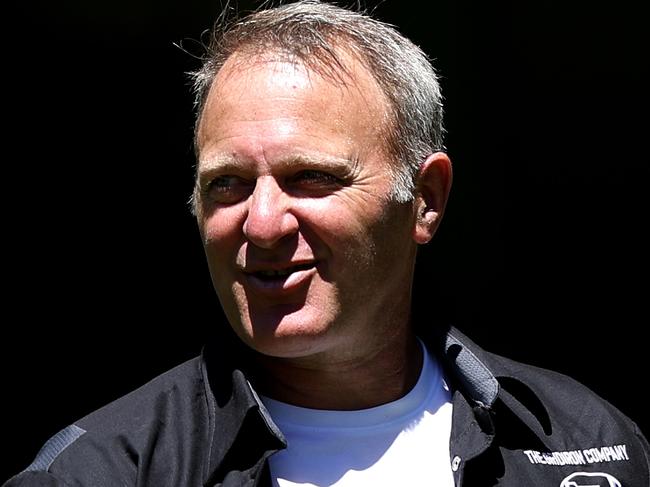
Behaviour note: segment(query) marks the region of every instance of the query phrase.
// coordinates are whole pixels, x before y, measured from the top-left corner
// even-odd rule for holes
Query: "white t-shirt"
[[[263,397],[263,402],[275,422],[284,433],[289,447],[270,458],[270,467],[274,485],[279,487],[300,486],[373,486],[403,486],[416,487],[420,486],[453,487],[454,483],[451,469],[449,448],[452,408],[449,391],[442,377],[440,369],[424,348],[423,367],[415,387],[405,396],[393,402],[368,409],[349,411],[318,410],[298,407]]]

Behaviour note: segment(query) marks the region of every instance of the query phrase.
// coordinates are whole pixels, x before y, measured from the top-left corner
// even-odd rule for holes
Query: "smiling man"
[[[341,57],[347,70],[338,84],[273,51],[262,54],[235,54],[222,67],[209,90],[198,126],[197,145],[199,160],[195,208],[214,284],[231,325],[244,342],[261,354],[267,368],[282,367],[281,377],[296,387],[292,370],[309,368],[322,377],[312,376],[297,393],[311,404],[339,409],[361,392],[363,406],[373,406],[390,400],[412,387],[420,368],[418,346],[409,330],[410,289],[417,244],[430,239],[442,213],[452,179],[448,157],[440,152],[423,159],[415,199],[404,203],[395,201],[392,155],[380,135],[389,123],[388,100],[366,68],[351,56]],[[380,370],[392,371],[405,368],[408,372],[395,391],[388,392]],[[355,374],[344,378],[340,372]]]
[[[632,421],[580,384],[560,374],[520,364],[483,351],[455,329],[435,329],[410,311],[417,248],[432,239],[443,215],[452,180],[451,163],[442,146],[442,105],[437,76],[423,52],[391,27],[362,14],[311,0],[260,11],[218,29],[202,69],[195,74],[198,112],[196,131],[197,177],[192,203],[215,289],[230,325],[211,340],[199,356],[63,430],[45,445],[33,464],[6,485],[297,486],[543,486],[576,485],[574,478],[605,478],[626,486],[648,486],[648,442]]]

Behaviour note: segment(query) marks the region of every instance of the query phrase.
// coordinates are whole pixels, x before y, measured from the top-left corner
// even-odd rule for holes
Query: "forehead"
[[[229,130],[228,124],[247,122],[253,123],[274,119],[300,119],[306,123],[314,122],[314,129],[347,131],[349,135],[365,132],[376,139],[382,136],[384,127],[388,120],[388,106],[386,97],[374,78],[362,64],[350,55],[341,54],[340,59],[345,65],[345,72],[335,72],[331,70],[313,70],[302,63],[285,55],[268,53],[261,55],[235,54],[228,59],[215,78],[208,94],[197,132],[197,148],[201,148],[205,142],[220,131]],[[272,130],[277,130],[280,124],[275,124]],[[272,126],[259,124],[260,128]]]
[[[331,88],[347,89],[361,95],[367,95],[372,99],[378,99],[384,102],[385,98],[383,92],[374,77],[361,61],[359,57],[342,48],[337,48],[331,55],[323,56],[316,54],[307,63],[295,55],[278,50],[271,49],[267,51],[257,52],[237,51],[230,56],[216,74],[210,90],[217,89],[234,77],[241,77],[257,72],[264,71],[279,75],[289,76],[293,82],[303,75],[312,82],[311,86],[316,89],[327,85]]]

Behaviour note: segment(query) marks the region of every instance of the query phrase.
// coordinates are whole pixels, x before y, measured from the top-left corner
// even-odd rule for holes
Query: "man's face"
[[[344,85],[327,80],[299,65],[277,60],[252,58],[239,63],[228,61],[215,80],[207,100],[197,139],[199,151],[197,217],[214,286],[232,327],[246,344],[265,354],[280,357],[302,357],[322,353],[356,354],[393,334],[407,322],[415,245],[412,235],[414,219],[412,204],[398,204],[389,199],[393,182],[389,168],[391,164],[379,137],[388,117],[385,98],[366,70],[351,62],[353,79]]]

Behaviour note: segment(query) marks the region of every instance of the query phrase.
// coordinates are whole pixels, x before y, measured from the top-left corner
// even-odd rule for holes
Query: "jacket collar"
[[[207,469],[204,473],[207,485],[244,485],[243,479],[250,479],[260,475],[266,458],[278,450],[286,447],[286,441],[279,429],[274,424],[264,406],[247,379],[252,352],[232,334],[225,334],[204,347],[202,354],[202,371],[210,413],[209,432],[211,442],[206,463]]]
[[[452,376],[457,388],[462,390],[471,401],[478,405],[489,408],[493,406],[499,392],[499,383],[488,366],[481,359],[482,351],[462,333],[451,327],[446,333],[439,337],[434,352],[444,363],[445,371]]]
[[[260,461],[286,446],[286,441],[248,381],[253,352],[232,333],[226,333],[205,347],[202,354],[202,369],[210,411],[210,432],[211,444],[205,477],[208,485],[216,485],[229,471],[248,476],[261,469]],[[454,426],[463,430],[456,430],[456,436],[482,438],[472,443],[482,443],[476,454],[488,447],[494,434],[493,411],[496,404],[500,403],[541,440],[547,433],[549,426],[545,421],[546,409],[529,388],[528,399],[522,400],[514,384],[524,385],[509,365],[514,363],[483,350],[457,329],[451,327],[421,335],[428,348],[441,363],[454,397]],[[536,406],[531,408],[531,396]]]
[[[483,430],[489,432],[509,421],[516,421],[530,432],[542,446],[546,437],[552,432],[548,412],[539,396],[524,382],[529,369],[509,359],[485,351],[457,329],[451,327],[430,336],[432,351],[441,361],[452,390],[460,394],[472,410]],[[495,409],[499,409],[499,421],[494,421]]]

